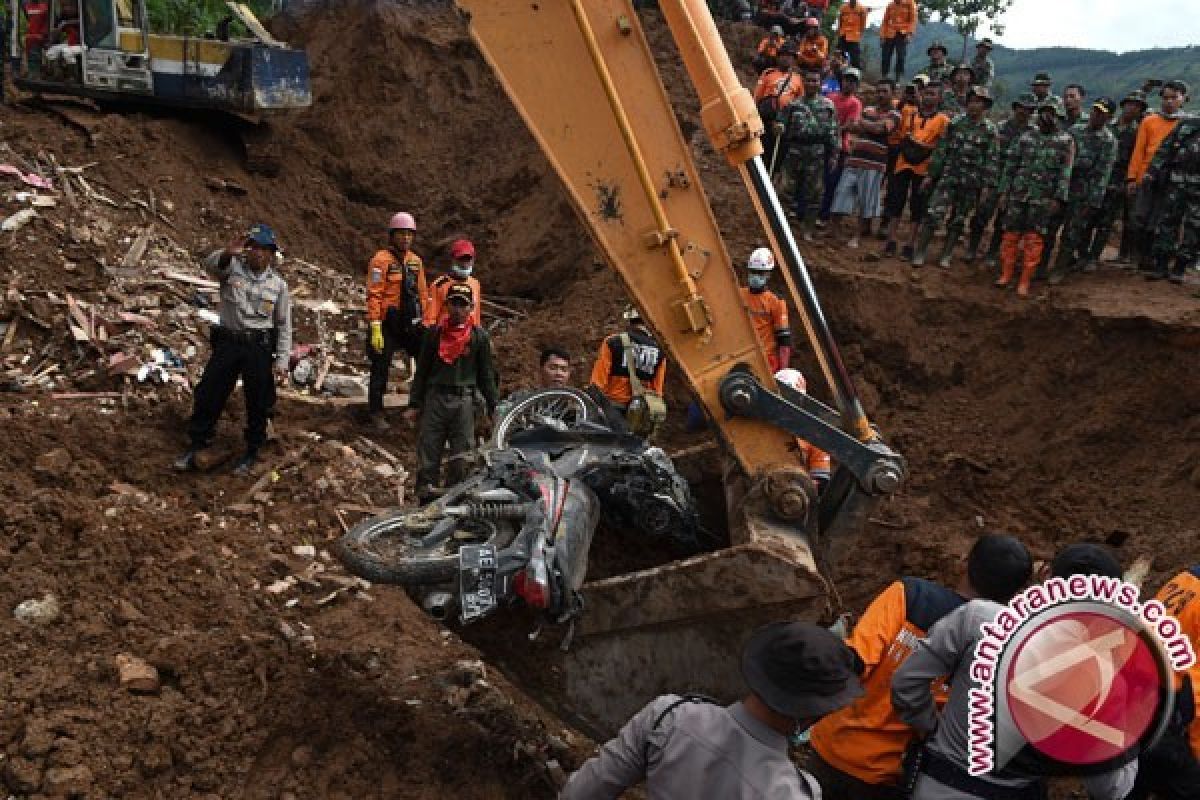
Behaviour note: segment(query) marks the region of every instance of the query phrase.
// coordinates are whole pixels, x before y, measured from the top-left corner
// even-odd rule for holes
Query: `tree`
[[[963,37],[961,61],[967,61],[967,49],[969,41],[986,21],[993,34],[1000,35],[1005,30],[999,18],[1012,6],[1014,0],[925,0],[921,5],[922,16],[926,19],[931,16],[936,16],[953,27]]]

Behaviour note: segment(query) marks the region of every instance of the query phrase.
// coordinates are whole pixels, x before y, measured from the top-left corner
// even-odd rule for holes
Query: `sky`
[[[1121,51],[1200,44],[1200,0],[1015,0],[1013,7],[1003,16],[1004,34],[996,38],[999,43],[1014,48],[1065,46]],[[881,8],[887,4],[881,0],[865,0],[864,5]],[[882,21],[882,9],[871,14],[871,22]]]

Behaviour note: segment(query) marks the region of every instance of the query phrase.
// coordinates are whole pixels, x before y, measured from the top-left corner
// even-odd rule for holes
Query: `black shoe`
[[[188,450],[177,458],[173,463],[173,467],[176,471],[183,472],[193,471],[197,469],[196,460],[198,449],[193,448]]]
[[[901,258],[904,260],[912,260],[914,253],[914,249],[912,245],[904,245],[901,250]]]
[[[884,247],[883,254],[885,256],[894,256],[896,253],[896,245],[895,241],[887,241]]]
[[[233,474],[239,476],[248,476],[257,463],[257,451],[247,451],[234,467]]]

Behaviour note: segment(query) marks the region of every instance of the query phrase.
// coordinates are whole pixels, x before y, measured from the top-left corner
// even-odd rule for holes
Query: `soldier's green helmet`
[[[1038,112],[1048,108],[1053,109],[1057,117],[1064,120],[1066,117],[1065,109],[1060,98],[1053,96],[1048,96],[1039,103],[1037,108]]]
[[[1026,92],[1019,95],[1012,103],[1012,107],[1014,110],[1019,107],[1026,109],[1031,112],[1035,111],[1038,106],[1038,98],[1031,92]]]

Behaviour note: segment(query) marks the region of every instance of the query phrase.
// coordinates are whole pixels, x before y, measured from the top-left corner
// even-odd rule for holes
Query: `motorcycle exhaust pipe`
[[[443,591],[432,591],[424,596],[421,603],[423,610],[434,619],[440,622],[446,622],[453,614],[456,602],[453,594]]]

